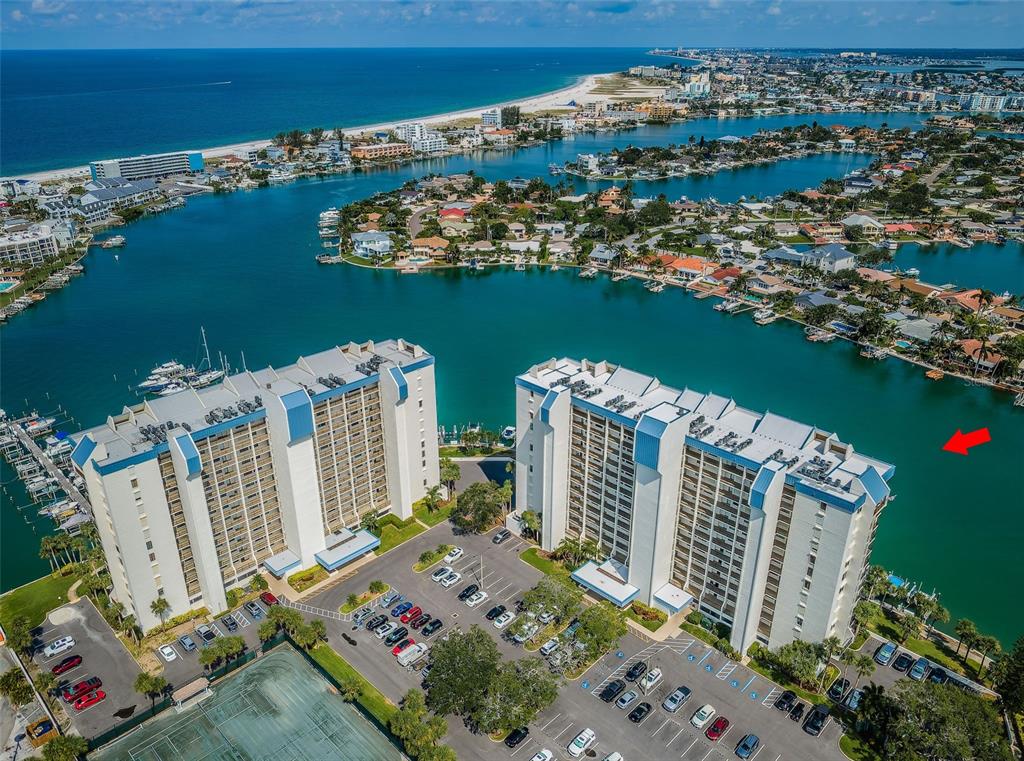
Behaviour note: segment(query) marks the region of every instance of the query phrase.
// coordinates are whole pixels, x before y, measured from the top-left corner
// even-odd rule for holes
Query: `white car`
[[[705,704],[695,712],[691,719],[691,724],[698,729],[703,729],[707,724],[716,714],[715,708],[709,704]]]
[[[546,625],[551,622],[554,618],[554,614],[552,611],[544,610],[539,614],[538,619],[542,624]]]
[[[51,658],[66,652],[75,647],[76,643],[75,639],[69,635],[55,640],[50,643],[44,648],[42,653],[44,658]]]
[[[432,581],[437,582],[441,582],[450,574],[454,572],[450,566],[444,566],[431,574]]]
[[[488,599],[489,596],[486,592],[478,591],[468,598],[466,601],[467,606],[471,607],[475,607]]]
[[[537,623],[530,623],[525,626],[522,631],[515,635],[514,640],[517,644],[522,644],[533,638],[540,629],[540,625]]]
[[[440,582],[443,588],[448,588],[458,583],[462,578],[461,574],[453,571]]]
[[[531,761],[553,761],[554,755],[550,750],[546,749],[542,749],[532,757]]]
[[[575,737],[567,747],[569,755],[573,757],[581,757],[590,746],[593,745],[596,739],[596,733],[590,728],[586,728]]]
[[[446,564],[450,564],[458,559],[462,556],[464,552],[462,548],[458,547],[453,547],[445,556],[443,560]]]
[[[383,639],[400,627],[396,622],[389,622],[384,626],[375,632],[378,639]]]
[[[516,618],[516,614],[511,611],[506,611],[500,615],[494,620],[493,625],[496,629],[501,630],[506,628]]]
[[[162,658],[167,662],[173,661],[177,658],[177,654],[173,647],[169,645],[164,645],[159,648],[159,652]]]

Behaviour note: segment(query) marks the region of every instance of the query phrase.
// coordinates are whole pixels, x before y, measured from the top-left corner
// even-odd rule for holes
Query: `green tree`
[[[851,618],[857,632],[864,627],[872,620],[882,615],[882,609],[880,605],[869,600],[860,600],[854,607]]]
[[[576,634],[578,642],[583,643],[590,658],[594,658],[615,646],[628,629],[622,611],[616,608],[606,601],[602,601],[597,604],[590,606],[579,615],[579,627]]]
[[[135,691],[151,699],[151,708],[155,706],[155,700],[162,695],[169,685],[166,678],[143,671],[137,675],[134,684]]]
[[[962,644],[968,643],[968,653],[971,648],[969,643],[977,636],[978,632],[976,625],[969,619],[960,619],[953,628],[958,638],[958,646],[955,654],[959,655]]]
[[[267,642],[278,634],[279,630],[279,627],[277,623],[273,621],[264,621],[259,626],[257,631],[259,639],[263,642]]]
[[[501,663],[482,701],[473,714],[473,721],[484,733],[508,732],[517,727],[527,726],[535,720],[540,712],[555,701],[558,691],[558,680],[550,671],[542,659],[534,657]]]
[[[454,496],[456,485],[461,476],[461,470],[459,464],[454,462],[450,457],[442,457],[440,461],[440,479],[448,488],[450,498]]]
[[[428,694],[427,703],[434,712],[441,715],[454,714],[469,716],[479,707],[498,668],[500,657],[496,644],[490,635],[474,624],[467,632],[453,632],[447,640],[435,644],[431,651],[430,672],[427,681]]]
[[[905,613],[899,620],[897,627],[900,642],[905,643],[907,639],[919,636],[922,623],[920,618],[911,613]]]
[[[34,695],[32,687],[25,678],[20,668],[14,667],[0,675],[0,697],[6,698],[11,705],[18,707],[32,702]]]
[[[51,694],[58,682],[57,678],[49,669],[39,671],[34,680],[35,686],[38,692],[44,695]]]
[[[521,516],[521,523],[523,531],[527,535],[537,539],[539,535],[541,524],[541,516],[538,512],[531,510],[525,510]]]
[[[437,484],[428,488],[423,498],[423,502],[429,512],[432,512],[440,507],[442,501],[440,493],[440,488]]]
[[[44,761],[75,761],[86,754],[88,750],[88,742],[82,737],[75,735],[61,735],[50,740],[43,746],[42,755]]]
[[[9,627],[6,628],[7,640],[7,646],[16,651],[27,655],[30,654],[33,646],[33,639],[27,617],[20,615],[14,617],[11,622]]]
[[[789,680],[803,687],[811,688],[815,685],[819,655],[817,645],[799,640],[795,640],[780,647],[770,654],[770,660]]]
[[[457,756],[454,750],[447,746],[436,745],[422,751],[417,758],[417,761],[458,761]]]
[[[354,676],[345,675],[338,681],[338,691],[343,700],[347,702],[354,702],[361,695],[362,691],[361,683]]]
[[[544,611],[548,611],[554,616],[554,620],[559,623],[567,621],[577,614],[581,607],[583,593],[578,585],[562,577],[549,575],[544,577],[532,588],[523,595],[523,602],[525,609],[533,612],[538,615]]]
[[[379,579],[375,580],[371,581],[368,587],[369,591],[373,594],[380,594],[384,592],[389,586],[383,581]]]
[[[457,503],[450,516],[452,523],[458,528],[464,531],[478,533],[490,528],[502,513],[502,500],[500,492],[493,482],[478,482],[470,485],[460,496]]]
[[[990,675],[993,680],[996,690],[1000,695],[1003,702],[1009,709],[1018,714],[1024,713],[1024,635],[1016,640],[1012,649],[1000,656],[990,670]]]
[[[249,590],[255,592],[259,592],[267,590],[270,587],[267,581],[262,574],[255,574],[249,582]]]
[[[163,623],[165,614],[170,610],[170,603],[161,595],[151,602],[150,608],[152,613],[160,618],[162,624]]]
[[[349,608],[355,608],[359,603],[359,595],[353,592],[348,595],[346,599],[346,603]],[[422,555],[421,558],[422,561]]]

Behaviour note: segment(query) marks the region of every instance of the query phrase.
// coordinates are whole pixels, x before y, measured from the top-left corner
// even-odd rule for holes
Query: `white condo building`
[[[816,642],[830,636],[848,639],[852,612],[868,562],[879,516],[888,499],[893,466],[858,453],[832,433],[773,414],[748,411],[726,397],[663,386],[656,378],[605,362],[554,358],[516,377],[516,503],[518,512],[533,510],[542,514],[542,549],[553,550],[565,539],[596,539],[604,555],[574,571],[573,578],[592,592],[623,607],[636,599],[674,614],[690,607],[731,628],[731,646],[743,653],[754,641],[773,648],[797,638]]]
[[[202,153],[191,151],[185,151],[120,158],[91,162],[90,167],[91,176],[93,180],[117,178],[132,180],[163,177],[178,174],[201,172],[205,167]]]
[[[58,242],[51,226],[43,224],[34,224],[23,230],[0,235],[0,264],[9,265],[35,266],[40,264],[48,258],[57,256],[59,252]]]
[[[215,613],[227,610],[226,590],[245,585],[262,567],[278,577],[318,563],[331,572],[376,548],[380,540],[359,526],[364,515],[393,513],[403,520],[411,516],[413,503],[439,482],[434,360],[424,349],[400,339],[342,346],[300,359],[292,366],[236,374],[209,388],[183,391],[128,407],[102,425],[74,436],[73,462],[85,478],[97,528],[108,562],[115,596],[146,630],[161,623],[149,607],[161,595],[170,603],[169,617],[203,606]]]

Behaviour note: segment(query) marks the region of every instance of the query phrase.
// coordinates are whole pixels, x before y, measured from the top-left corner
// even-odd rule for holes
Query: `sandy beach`
[[[411,116],[405,119],[374,124],[345,127],[346,133],[354,134],[392,129],[399,124],[411,121],[419,121],[429,126],[442,124],[465,118],[478,118],[481,111],[513,105],[518,106],[525,113],[560,108],[571,108],[570,103],[584,103],[600,78],[610,76],[607,72],[583,76],[572,86],[534,96],[423,117]],[[272,145],[270,138],[204,148],[183,148],[179,150],[200,150],[206,159],[229,155],[241,150],[262,149]],[[17,177],[36,181],[61,180],[80,176],[89,172],[89,166],[78,166],[19,175]],[[113,157],[103,156],[96,160]]]

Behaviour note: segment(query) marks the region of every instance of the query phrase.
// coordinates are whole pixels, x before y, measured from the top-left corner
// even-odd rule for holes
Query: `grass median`
[[[6,628],[10,627],[12,620],[19,615],[25,617],[32,628],[40,625],[48,612],[68,602],[68,589],[82,577],[80,573],[70,573],[64,577],[60,572],[56,572],[6,593],[0,599],[0,622]]]
[[[338,682],[351,681],[359,685],[359,692],[356,701],[381,724],[386,727],[390,725],[390,720],[398,708],[352,666],[327,644],[320,644],[311,651],[311,656]]]

